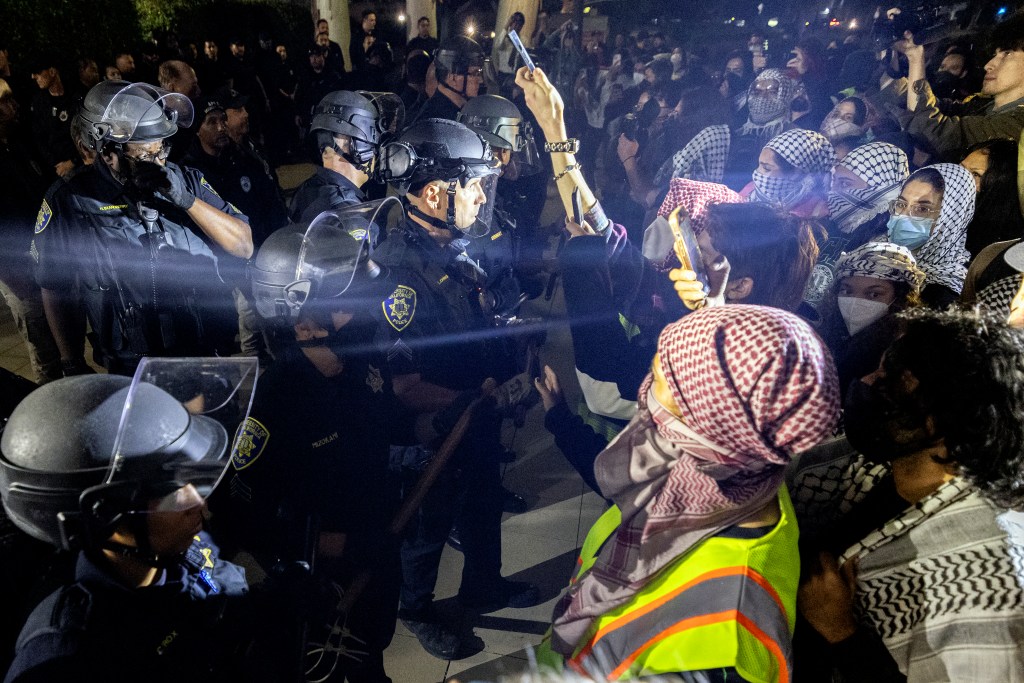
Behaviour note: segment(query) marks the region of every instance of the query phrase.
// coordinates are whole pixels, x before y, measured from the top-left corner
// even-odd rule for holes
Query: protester
[[[986,73],[981,95],[957,106],[942,106],[933,93],[925,77],[924,48],[907,39],[897,45],[910,62],[908,79],[894,82],[882,91],[904,129],[939,160],[952,159],[964,147],[995,138],[1018,138],[1024,125],[1024,14],[1017,14],[996,26],[990,40],[996,54],[985,66]],[[897,111],[892,105],[905,93],[905,111]]]
[[[798,668],[804,663],[810,680],[829,680],[835,671],[846,681],[1016,680],[1024,675],[1021,633],[1024,626],[1024,592],[1019,579],[1021,515],[1005,511],[1023,504],[1020,474],[1024,427],[1021,423],[1024,334],[994,317],[973,313],[921,311],[905,315],[906,330],[886,351],[878,370],[852,385],[843,407],[847,441],[833,442],[804,454],[791,482],[800,527],[804,564],[797,606],[819,639],[808,633],[797,639]]]
[[[835,152],[828,140],[821,134],[802,128],[785,132],[771,139],[760,152],[757,167],[753,172],[753,181],[740,193],[751,201],[766,203],[800,218],[823,218],[828,212],[827,196],[831,171],[835,161]]]
[[[828,198],[829,226],[827,239],[823,242],[820,255],[804,295],[806,306],[801,312],[812,321],[820,321],[819,308],[836,281],[836,263],[844,251],[849,251],[885,233],[889,207],[909,175],[907,156],[903,151],[891,144],[880,142],[873,142],[856,148],[834,166]]]
[[[996,242],[1024,237],[1024,220],[1017,195],[1017,166],[1018,148],[1016,142],[1011,140],[995,139],[970,147],[960,163],[972,174],[977,190],[976,209],[967,231],[966,248],[975,257],[986,247]]]
[[[778,69],[764,69],[750,86],[747,103],[748,119],[743,125],[732,129],[724,125],[712,126],[700,132],[668,161],[659,172],[658,181],[679,177],[725,184],[738,191],[747,183],[746,177],[757,164],[757,156],[770,139],[792,127],[790,117],[792,104],[798,93],[798,83]]]
[[[937,164],[917,171],[908,178],[890,207],[887,237],[889,241],[909,248],[926,276],[922,292],[922,300],[931,307],[941,309],[955,301],[962,289],[966,275],[969,256],[964,246],[969,223],[974,213],[974,182],[969,172],[962,166],[950,164]]]
[[[614,681],[626,675],[687,672],[695,678],[712,675],[787,681],[793,666],[788,655],[795,611],[798,554],[792,508],[782,483],[785,464],[830,433],[838,418],[839,390],[830,357],[815,333],[796,316],[774,309],[745,306],[724,306],[698,311],[662,331],[651,371],[639,391],[637,416],[598,457],[594,469],[601,491],[615,503],[587,534],[570,589],[556,607],[553,626],[538,655],[541,662],[560,669],[564,664]],[[642,615],[677,627],[660,634]]]
[[[884,351],[894,340],[901,329],[896,315],[906,309],[921,305],[919,297],[924,274],[917,266],[912,254],[906,247],[884,242],[870,242],[842,255],[836,266],[836,282],[823,307],[821,332],[835,359],[841,387],[847,387],[850,382],[873,372],[878,366]]]

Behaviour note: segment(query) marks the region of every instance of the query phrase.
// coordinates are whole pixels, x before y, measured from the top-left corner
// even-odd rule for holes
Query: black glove
[[[163,166],[153,162],[137,162],[134,167],[133,180],[134,185],[144,192],[157,194],[178,207],[186,211],[191,208],[197,198],[188,188],[180,169]]]
[[[61,359],[61,369],[64,377],[69,377],[78,375],[95,374],[95,372],[85,361],[82,357],[71,359]]]

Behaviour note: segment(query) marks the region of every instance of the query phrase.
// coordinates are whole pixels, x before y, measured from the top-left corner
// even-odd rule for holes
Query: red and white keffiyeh
[[[707,208],[711,205],[721,203],[743,203],[747,202],[741,195],[722,184],[698,181],[682,178],[673,178],[669,184],[669,190],[659,210],[657,215],[667,217],[675,208],[682,206],[689,213],[694,234],[698,235],[705,230]]]

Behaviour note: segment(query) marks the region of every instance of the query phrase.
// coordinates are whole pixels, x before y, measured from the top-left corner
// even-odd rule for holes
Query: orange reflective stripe
[[[657,634],[644,643],[623,660],[608,676],[608,680],[616,680],[628,670],[639,656],[662,640],[686,630],[727,621],[734,620],[740,624],[770,651],[776,660],[780,672],[779,681],[790,681],[787,661],[780,645],[760,628],[748,617],[736,609],[722,612],[688,618]],[[578,666],[572,667],[582,673],[582,668]]]
[[[625,626],[639,618],[655,610],[700,583],[713,579],[732,576],[743,576],[754,581],[768,593],[776,604],[783,615],[787,614],[780,597],[771,584],[761,574],[746,566],[735,566],[715,569],[698,576],[661,597],[643,605],[606,625],[598,630],[594,635],[572,660],[581,660],[589,654],[597,642],[612,632]]]
[[[789,681],[790,679],[787,660],[780,644],[774,639],[757,626],[755,622],[745,615],[737,612],[736,621],[740,624],[769,650],[777,662],[779,670],[779,681]]]
[[[736,609],[723,612],[702,615],[685,619],[677,623],[671,627],[657,634],[627,656],[608,676],[608,680],[616,680],[626,672],[637,658],[656,643],[677,633],[702,626],[734,620],[739,613]]]

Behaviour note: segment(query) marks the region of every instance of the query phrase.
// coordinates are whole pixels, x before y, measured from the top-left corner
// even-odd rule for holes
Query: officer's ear
[[[425,204],[431,209],[436,210],[440,208],[444,192],[442,192],[440,181],[434,181],[425,185],[420,195]]]

